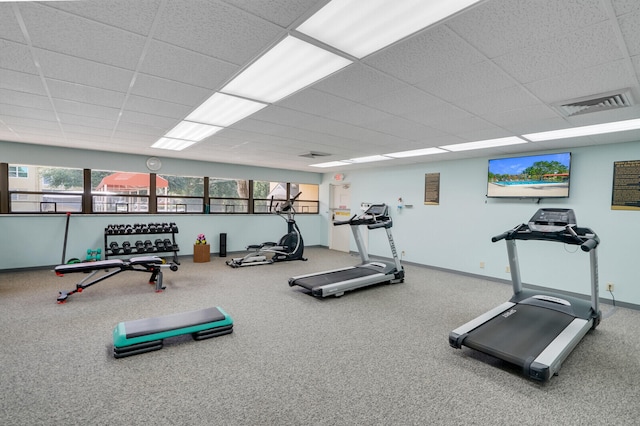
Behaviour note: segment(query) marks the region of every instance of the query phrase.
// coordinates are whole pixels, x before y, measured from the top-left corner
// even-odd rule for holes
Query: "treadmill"
[[[355,266],[293,277],[289,279],[289,286],[300,286],[309,290],[313,296],[320,297],[334,296],[339,297],[348,291],[367,286],[385,282],[392,283],[400,283],[404,281],[404,271],[397,254],[391,231],[392,223],[388,210],[388,206],[384,204],[374,204],[360,215],[355,215],[345,221],[334,221],[333,226],[350,225],[362,262],[361,264]],[[362,240],[360,225],[366,225],[370,230],[385,229],[393,256],[393,262],[381,261],[371,261]]]
[[[558,374],[562,363],[590,329],[595,329],[600,322],[597,255],[598,237],[591,229],[578,227],[573,209],[538,209],[527,224],[523,224],[492,238],[493,242],[506,241],[514,293],[510,300],[457,328],[449,333],[449,344],[456,349],[465,346],[490,355],[521,367],[523,374],[532,379],[543,382]],[[542,291],[523,288],[520,273],[515,240],[537,240],[577,245],[590,254],[591,282],[591,301]]]

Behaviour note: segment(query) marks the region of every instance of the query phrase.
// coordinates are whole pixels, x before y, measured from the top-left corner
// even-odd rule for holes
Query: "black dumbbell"
[[[162,239],[156,239],[154,243],[157,251],[163,251],[165,250],[164,243]]]
[[[142,253],[145,251],[143,242],[141,240],[137,240],[135,243],[136,250],[138,253]]]
[[[114,255],[119,253],[120,249],[117,242],[113,241],[112,241],[109,246],[111,250],[111,251]]]
[[[125,254],[130,254],[132,250],[131,245],[132,244],[128,241],[124,241],[122,244],[122,248]]]
[[[144,245],[144,250],[147,252],[153,252],[153,245],[151,241],[152,240],[145,240]]]

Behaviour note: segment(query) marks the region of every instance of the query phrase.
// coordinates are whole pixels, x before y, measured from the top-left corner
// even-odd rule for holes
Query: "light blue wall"
[[[234,216],[230,215],[125,215],[71,215],[66,254],[66,260],[73,258],[83,258],[87,249],[104,248],[104,229],[109,224],[126,224],[160,222],[175,222],[180,230],[175,239],[180,248],[179,255],[192,255],[193,245],[198,234],[205,233],[213,253],[218,252],[220,232],[227,233],[227,251],[244,251],[246,245],[278,240],[288,230],[285,221],[275,215]],[[1,235],[0,254],[0,270],[7,269],[57,265],[61,263],[66,215],[58,214],[55,215],[28,215],[0,216]],[[303,233],[306,246],[320,244],[320,225],[322,218],[317,215],[297,215],[296,220]],[[171,238],[170,234],[143,234],[109,239],[120,242],[161,238]]]
[[[487,158],[435,162],[416,165],[344,172],[351,187],[352,210],[356,210],[361,202],[384,202],[391,205],[394,222],[393,232],[397,248],[406,261],[507,280],[511,277],[505,270],[508,263],[504,242],[490,243],[490,237],[528,220],[539,207],[563,207],[575,209],[579,226],[592,227],[603,240],[598,251],[600,271],[601,297],[610,298],[604,287],[607,282],[615,283],[616,300],[640,306],[640,288],[637,284],[637,242],[640,238],[640,211],[614,211],[610,209],[613,161],[640,160],[640,142],[573,149],[571,197],[567,199],[543,200],[539,205],[529,200],[486,199]],[[182,255],[191,254],[193,241],[198,233],[205,233],[212,244],[212,251],[217,251],[219,232],[228,233],[228,251],[239,251],[249,244],[278,239],[286,231],[286,224],[279,217],[256,215],[249,216],[185,215],[163,216],[75,215],[71,219],[67,257],[79,257],[89,248],[103,247],[103,228],[110,223],[162,222],[175,221],[179,227],[178,241]],[[0,269],[56,265],[61,261],[65,215],[0,215]],[[164,158],[162,173],[200,175],[320,183],[320,215],[299,215],[297,219],[307,245],[328,245],[329,219],[329,187],[333,174],[320,174]],[[583,294],[589,293],[588,255],[570,246],[532,241],[518,243],[523,282]],[[45,147],[0,142],[0,162],[109,169],[145,172],[145,156],[140,156]],[[424,206],[424,174],[434,172],[441,173],[440,206]],[[372,255],[390,256],[384,232],[374,232],[369,234],[369,248]],[[396,209],[398,196],[414,208]]]
[[[572,149],[571,192],[569,199],[544,199],[538,204],[531,200],[486,199],[487,158],[437,162],[399,167],[346,171],[345,183],[351,184],[352,209],[358,209],[360,202],[382,202],[390,204],[394,221],[393,233],[398,253],[405,252],[404,260],[417,263],[496,278],[510,280],[510,274],[506,272],[508,261],[505,242],[491,243],[490,238],[528,220],[538,208],[547,207],[573,208],[579,225],[592,228],[602,239],[598,250],[600,287],[600,293],[603,298],[611,298],[604,289],[607,282],[615,283],[615,299],[640,306],[640,288],[636,263],[640,234],[640,211],[611,210],[613,161],[640,160],[640,142]],[[590,294],[589,256],[576,247],[533,241],[520,241],[518,245],[522,279],[526,283],[582,294]],[[440,203],[437,207],[424,205],[424,185],[425,173],[440,173]],[[391,256],[384,232],[374,231],[369,234],[369,248],[372,255]],[[413,204],[413,208],[396,209],[399,196],[408,204]],[[333,174],[325,174],[322,187],[328,187]],[[481,261],[485,264],[484,269],[480,268]]]

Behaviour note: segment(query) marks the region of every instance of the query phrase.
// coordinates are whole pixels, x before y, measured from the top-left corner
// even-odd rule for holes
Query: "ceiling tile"
[[[418,112],[426,110],[434,110],[442,107],[447,104],[441,100],[426,92],[413,86],[406,85],[393,92],[387,93],[381,96],[367,100],[365,104],[369,106],[395,115],[402,116],[412,115]]]
[[[56,122],[57,120],[52,108],[42,109],[37,109],[30,106],[25,107],[16,105],[11,105],[0,103],[0,117],[2,117],[3,121],[9,121],[9,117],[13,117],[32,118],[36,120],[52,121]]]
[[[279,27],[254,15],[226,4],[215,1],[172,1],[168,2],[160,21],[155,35],[156,39],[188,49],[238,65],[243,65],[255,57],[277,39],[284,36],[285,32]]]
[[[355,104],[355,102],[332,94],[317,90],[314,87],[297,92],[277,103],[278,107],[288,108],[305,112],[313,115],[326,116],[332,113],[338,108],[346,108]]]
[[[469,65],[453,70],[447,70],[447,73],[442,75],[419,82],[416,86],[444,100],[449,101],[481,95],[482,93],[494,92],[514,85],[514,80],[491,61],[484,61]]]
[[[349,66],[342,71],[334,74],[314,85],[314,89],[320,90],[341,97],[360,102],[403,88],[405,84],[398,80],[382,73],[379,71],[362,64],[355,63]]]
[[[46,79],[50,93],[53,98],[61,99],[95,105],[116,108],[120,108],[125,98],[125,93],[121,92],[94,87],[81,84],[51,79]]]
[[[556,75],[552,77],[527,84],[526,87],[537,97],[548,104],[552,104],[584,97],[598,95],[606,92],[623,89],[635,86],[634,77],[630,75],[624,60],[619,60],[608,63],[578,70],[568,73]]]
[[[502,68],[518,81],[524,84],[562,74],[620,59],[624,56],[619,47],[610,22],[606,21],[578,31],[566,36],[532,45],[526,48],[494,58],[495,63]]]
[[[481,54],[449,29],[445,27],[440,26],[422,32],[400,44],[395,44],[364,59],[364,63],[409,83],[413,84],[445,74],[450,70],[455,70],[465,66],[486,60]]]
[[[107,65],[88,60],[39,49],[36,49],[36,55],[41,65],[42,71],[45,77],[58,80],[126,93],[133,76],[133,71]]]
[[[0,68],[0,88],[7,89],[15,91],[24,92],[42,95],[46,95],[46,91],[44,89],[41,78],[37,75],[24,73]]]
[[[184,118],[190,113],[193,108],[189,106],[143,97],[135,95],[130,95],[127,100],[126,106],[126,110],[141,112],[152,112],[157,115],[176,119],[176,120]]]
[[[286,29],[295,22],[300,20],[300,16],[309,15],[308,11],[312,8],[312,11],[319,2],[316,0],[272,0],[266,1],[244,0],[224,0],[225,2],[278,25]]]
[[[0,2],[0,39],[8,40],[26,44],[24,37],[14,13],[12,3],[10,2]]]
[[[446,25],[490,58],[502,55],[558,38],[577,30],[606,20],[607,16],[600,0],[565,1],[549,0],[490,0],[449,21]]]
[[[0,68],[1,68],[32,74],[38,74],[38,71],[34,63],[28,46],[26,45],[0,39],[0,52],[3,52],[0,56]]]
[[[640,55],[640,10],[637,11],[619,18],[619,23],[628,51],[631,56]]]
[[[152,41],[139,72],[154,76],[214,90],[219,88],[239,70],[238,66],[205,55],[157,41]]]
[[[640,11],[640,3],[636,0],[610,0],[614,8],[615,12],[617,16],[621,15],[635,11]]]
[[[539,100],[532,95],[527,90],[520,86],[513,86],[481,95],[458,100],[456,105],[476,115],[481,115],[488,111],[493,111],[495,112],[504,111],[540,104]]]
[[[42,5],[29,2],[20,4],[20,9],[34,47],[78,57],[108,65],[134,70],[137,64],[145,42],[145,38],[139,35],[83,18]],[[56,38],[50,35],[56,33]],[[41,25],[44,21],[47,25]]]
[[[194,108],[208,98],[212,94],[211,90],[206,89],[152,76],[140,74],[137,78],[133,87],[131,93],[140,96],[188,106],[192,105]]]
[[[87,1],[73,2],[67,1],[49,2],[46,6],[52,8],[62,10],[77,16],[142,35],[146,36],[150,30],[162,0],[136,0],[133,2],[130,0],[110,0],[108,1]]]
[[[0,89],[0,104],[3,104],[19,106],[30,108],[43,109],[51,109],[51,104],[49,98],[45,96],[32,94],[27,92],[22,92],[5,89]]]
[[[101,119],[112,124],[108,127],[112,128],[118,117],[119,110],[118,109],[72,101],[57,99],[53,99],[54,104],[57,112],[61,119],[64,114],[69,114],[75,117],[70,117],[69,122],[80,119],[84,121],[91,117]]]

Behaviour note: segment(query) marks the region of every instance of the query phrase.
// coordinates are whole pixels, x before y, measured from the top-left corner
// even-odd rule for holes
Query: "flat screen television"
[[[488,176],[487,197],[500,198],[564,198],[569,197],[571,152],[491,159],[488,163]]]

